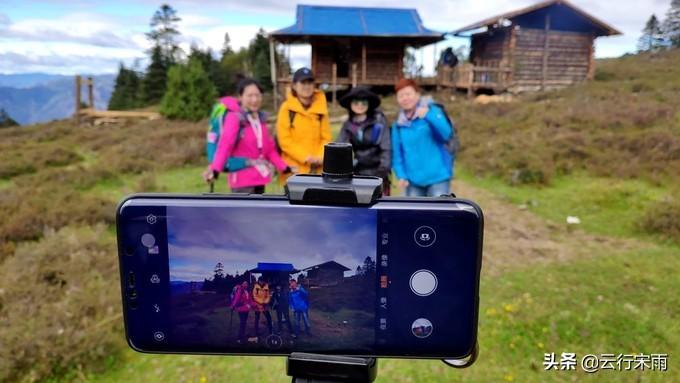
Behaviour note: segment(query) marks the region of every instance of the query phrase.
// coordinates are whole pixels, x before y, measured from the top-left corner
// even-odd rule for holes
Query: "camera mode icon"
[[[160,283],[160,278],[157,274],[153,274],[150,279],[151,283],[156,284]]]
[[[432,227],[426,226],[418,227],[414,233],[414,239],[417,245],[421,247],[428,247],[434,244],[436,240],[436,233]]]
[[[155,341],[160,342],[164,340],[165,338],[165,337],[164,333],[160,331],[156,331],[155,333],[154,331],[153,337]]]

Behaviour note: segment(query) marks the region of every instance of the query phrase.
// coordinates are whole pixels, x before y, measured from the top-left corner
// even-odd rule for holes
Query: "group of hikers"
[[[229,308],[239,314],[239,330],[237,340],[237,344],[246,344],[246,330],[249,313],[254,311],[254,333],[256,337],[260,335],[259,327],[262,315],[266,318],[268,335],[275,334],[270,309],[276,311],[277,323],[277,334],[281,334],[285,322],[289,335],[293,338],[297,338],[301,330],[301,324],[304,323],[305,334],[311,335],[311,329],[308,312],[309,308],[308,294],[304,287],[294,279],[290,279],[288,288],[284,288],[280,284],[276,284],[274,292],[270,291],[269,285],[263,277],[259,277],[251,291],[247,279],[234,287],[230,301]],[[292,309],[296,320],[296,325],[294,330],[290,318],[290,309]]]
[[[324,145],[332,141],[328,107],[325,94],[316,88],[312,71],[308,68],[301,68],[294,73],[290,92],[280,107],[276,124],[276,142],[269,131],[264,114],[261,109],[263,92],[261,85],[252,78],[242,79],[238,85],[238,97],[223,97],[213,109],[208,139],[210,164],[203,174],[205,181],[213,183],[220,173],[225,173],[232,192],[262,194],[277,170],[281,184],[293,173],[320,173],[323,157]],[[384,194],[389,196],[392,170],[396,177],[396,183],[406,196],[438,196],[449,193],[457,144],[454,128],[443,107],[422,95],[419,85],[412,79],[401,79],[394,85],[399,109],[398,118],[390,126],[380,108],[381,98],[368,88],[360,86],[352,89],[340,99],[340,105],[348,110],[348,117],[334,141],[351,143],[354,151],[354,174],[382,177]]]

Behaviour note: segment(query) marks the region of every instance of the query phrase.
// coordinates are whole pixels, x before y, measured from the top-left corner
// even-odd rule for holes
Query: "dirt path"
[[[540,263],[563,262],[578,258],[609,254],[649,246],[639,241],[587,234],[580,230],[567,227],[566,221],[563,225],[550,223],[526,210],[522,210],[490,192],[472,186],[456,179],[453,184],[453,189],[458,197],[472,200],[480,205],[484,213],[485,223],[483,264],[482,271],[483,275],[497,275],[517,267]]]

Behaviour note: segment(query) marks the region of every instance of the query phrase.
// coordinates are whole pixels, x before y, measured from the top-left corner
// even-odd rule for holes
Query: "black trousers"
[[[269,334],[273,333],[272,319],[269,310],[266,310],[262,312],[265,316],[267,323]],[[258,311],[255,311],[255,327],[254,327],[256,336],[257,335],[259,335],[259,331],[260,315],[262,314]]]
[[[292,335],[293,331],[289,314],[289,310],[277,310],[277,321],[279,334],[282,330],[282,324],[284,318],[286,323],[290,335],[291,333]]]
[[[239,317],[239,329],[238,338],[241,342],[245,342],[246,341],[246,337],[245,333],[247,321],[248,316],[249,312],[240,312],[238,313]]]
[[[247,187],[239,188],[232,188],[231,191],[233,193],[238,193],[259,194],[264,194],[265,190],[265,186],[264,185],[260,185],[260,186]]]

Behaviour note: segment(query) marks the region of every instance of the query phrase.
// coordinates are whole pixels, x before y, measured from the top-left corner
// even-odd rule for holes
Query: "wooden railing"
[[[483,88],[497,90],[502,90],[508,88],[510,84],[512,69],[507,67],[495,67],[475,66],[471,64],[463,64],[453,68],[443,67],[438,68],[437,79],[437,85],[449,88],[462,88],[470,90]]]

